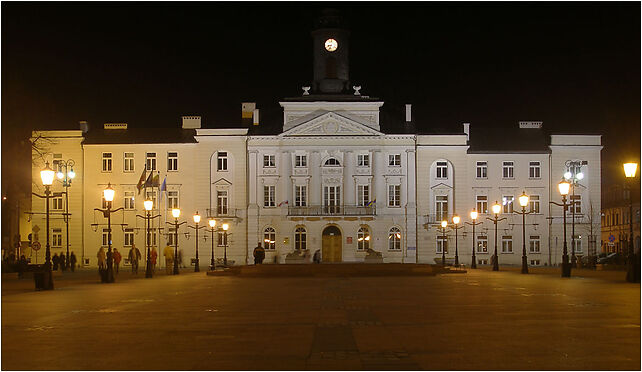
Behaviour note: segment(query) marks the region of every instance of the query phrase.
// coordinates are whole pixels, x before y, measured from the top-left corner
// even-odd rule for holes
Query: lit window
[[[104,152],[106,153],[102,153],[102,171],[105,172],[111,172],[112,170],[112,153],[110,152]]]
[[[357,243],[357,249],[360,250],[366,250],[370,248],[369,244],[370,240],[370,235],[369,230],[366,226],[362,227],[358,230]]]
[[[503,213],[513,213],[514,207],[514,196],[503,196],[502,199]]]
[[[394,227],[389,230],[388,242],[389,244],[389,250],[401,250],[401,232],[398,227]]]
[[[275,244],[276,236],[274,228],[270,227],[267,227],[264,231],[264,237],[263,246],[265,250],[274,250],[275,248]]]
[[[478,235],[476,241],[476,252],[479,253],[488,253],[488,240],[486,235]]]
[[[149,190],[147,191],[146,192],[146,199],[144,200],[152,200],[153,202],[153,209],[157,209],[157,200],[156,191],[154,190]]]

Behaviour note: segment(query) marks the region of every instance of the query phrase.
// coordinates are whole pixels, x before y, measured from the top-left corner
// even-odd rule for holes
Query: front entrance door
[[[323,230],[322,237],[322,258],[324,262],[342,262],[342,239],[340,230],[335,226],[329,226]]]

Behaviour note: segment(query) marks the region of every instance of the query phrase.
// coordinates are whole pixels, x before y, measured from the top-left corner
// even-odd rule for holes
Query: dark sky
[[[311,28],[324,3],[297,7],[291,4],[139,3],[39,3],[2,3],[2,103],[3,185],[11,165],[6,154],[33,128],[77,128],[78,120],[88,120],[94,127],[106,122],[126,122],[136,127],[178,126],[181,114],[202,114],[205,127],[217,127],[239,122],[242,101],[256,101],[261,109],[278,110],[278,99],[301,94],[301,86],[310,84],[312,76]],[[542,120],[546,128],[561,132],[585,131],[603,134],[603,166],[605,179],[621,175],[621,161],[640,154],[640,3],[555,3],[523,4],[499,3],[397,4],[373,3],[338,4],[351,29],[351,81],[362,86],[362,93],[383,99],[388,105],[410,103],[420,126],[460,129],[460,122],[471,122],[473,126],[515,126],[519,120]]]

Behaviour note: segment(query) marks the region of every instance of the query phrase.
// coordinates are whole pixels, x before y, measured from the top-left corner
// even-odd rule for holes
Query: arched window
[[[361,227],[358,231],[358,250],[366,250],[370,248],[369,244],[370,240],[370,235],[368,227],[363,226],[365,227]]]
[[[275,248],[275,242],[276,236],[274,228],[270,227],[267,227],[264,231],[264,249],[269,250],[274,250]]]
[[[341,166],[340,162],[335,158],[330,158],[325,161],[324,166]]]
[[[401,250],[401,232],[399,228],[395,227],[394,227],[389,230],[389,237],[388,235],[389,243],[389,250]]]
[[[297,227],[295,231],[295,249],[299,250],[303,250],[307,249],[307,240],[306,229],[303,227]]]

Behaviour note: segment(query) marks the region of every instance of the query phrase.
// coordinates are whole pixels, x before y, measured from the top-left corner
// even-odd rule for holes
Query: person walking
[[[140,258],[140,253],[136,247],[135,244],[132,244],[132,248],[130,250],[128,254],[128,258],[131,264],[132,272],[132,273],[136,274],[138,273],[139,261],[141,257]]]
[[[59,264],[61,271],[66,271],[66,258],[64,253],[60,253],[62,254],[59,257]]]
[[[77,260],[75,255],[72,250],[70,257],[70,267],[72,272],[76,271],[75,270],[75,267]]]
[[[104,247],[100,247],[100,248],[97,254],[98,263],[99,271],[105,270],[106,268],[106,256],[105,252]]]
[[[22,279],[27,268],[27,261],[24,255],[21,255],[21,256],[18,262],[18,277]]]
[[[58,269],[59,262],[59,258],[56,252],[51,259],[51,260],[53,264],[53,268],[52,269],[53,271],[57,271]]]
[[[319,264],[321,261],[321,252],[320,250],[316,250],[313,256],[313,262],[317,264]]]
[[[167,245],[164,249],[163,254],[165,258],[166,264],[166,273],[168,274],[172,274],[173,267],[174,253],[174,252],[171,246]]]
[[[113,256],[115,267],[115,272],[118,273],[119,271],[119,265],[122,259],[122,255],[121,254],[117,249],[118,248],[114,248]]]
[[[152,248],[151,253],[150,251],[150,256],[152,268],[152,271],[155,272],[155,268],[158,254],[155,248]]]
[[[255,265],[259,264],[263,264],[262,263],[265,257],[265,251],[260,242],[259,242],[257,246],[254,250],[253,252],[254,260]]]

